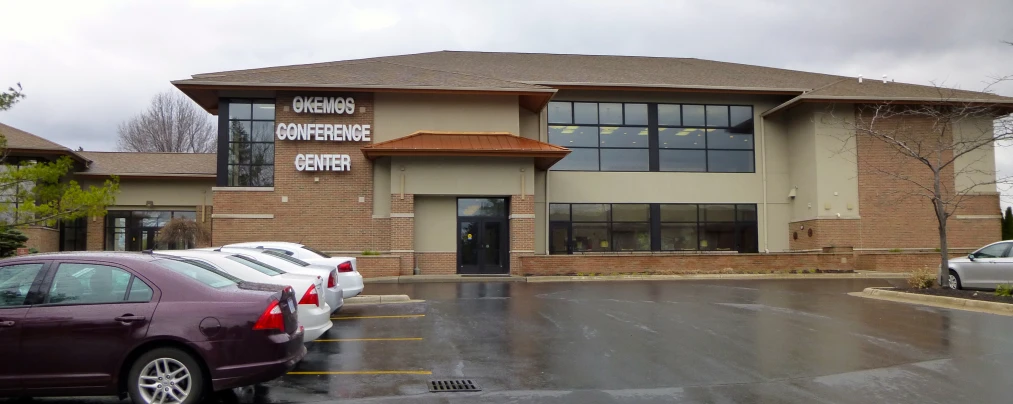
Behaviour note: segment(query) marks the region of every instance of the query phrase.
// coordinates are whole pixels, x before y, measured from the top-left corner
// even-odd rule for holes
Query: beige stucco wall
[[[993,142],[988,144],[956,158],[954,162],[955,182],[955,190],[959,192],[988,193],[997,193],[996,178],[995,151]],[[973,142],[986,140],[993,137],[994,124],[992,119],[965,119],[952,125],[953,137],[955,142]],[[969,148],[959,143],[955,143],[957,148],[953,152],[959,152]]]
[[[789,187],[780,191],[787,195],[794,187],[796,196],[790,203],[791,221],[797,221],[815,218],[819,203],[817,196],[818,192],[816,184],[817,175],[815,125],[811,108],[807,106],[802,106],[785,112],[783,117],[787,131],[787,154]]]
[[[547,250],[547,207],[545,194],[546,190],[546,184],[547,172],[539,170],[535,172],[535,196],[534,200],[535,222],[535,235],[534,240],[535,246],[534,250],[536,254],[545,254]]]
[[[457,252],[456,227],[457,214],[456,205],[456,197],[450,196],[433,196],[427,195],[421,196],[417,195],[414,199],[414,236],[416,252]]]
[[[373,217],[389,217],[391,209],[391,186],[390,157],[377,158],[373,163]]]
[[[404,177],[404,190],[405,194],[426,195],[455,195],[500,196],[520,195],[523,175],[524,195],[533,195],[535,188],[533,159],[527,158],[432,157],[393,157],[391,161],[390,190],[391,194],[399,194],[403,173]]]
[[[110,209],[141,208],[146,206],[147,201],[151,201],[157,208],[184,208],[192,210],[197,206],[204,204],[212,205],[212,194],[211,189],[215,182],[215,179],[189,180],[160,180],[120,178],[120,186],[115,203]],[[92,179],[77,179],[81,186],[85,188],[90,185],[100,186],[102,182]]]
[[[394,93],[375,93],[373,137],[374,143],[402,137],[421,130],[442,131],[474,131],[487,132],[500,131],[515,134],[520,133],[518,97],[514,96],[498,95],[457,95]]]
[[[816,216],[822,218],[859,218],[857,149],[854,131],[854,114],[855,108],[853,104],[831,104],[829,105],[816,105],[812,112],[815,134],[815,150],[817,166],[817,176],[816,180],[818,208]]]
[[[761,136],[759,125],[762,113],[786,100],[785,96],[728,95],[692,93],[640,92],[612,92],[563,90],[554,99],[572,101],[658,102],[748,105],[754,105],[755,137],[755,173],[685,173],[651,172],[624,173],[616,172],[582,172],[550,171],[548,176],[548,203],[756,203],[759,211],[759,249],[763,251],[766,232],[767,248],[774,252],[789,248],[785,230],[787,223],[789,170],[788,135],[783,125],[769,125]],[[766,222],[763,216],[763,159],[760,146],[766,146],[768,204]],[[545,242],[543,237],[539,246],[543,251]]]

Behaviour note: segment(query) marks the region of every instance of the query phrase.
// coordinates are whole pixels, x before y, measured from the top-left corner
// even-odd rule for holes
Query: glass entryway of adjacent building
[[[197,214],[193,211],[108,211],[106,218],[106,233],[105,250],[118,251],[140,251],[152,249],[165,249],[186,248],[194,246],[176,246],[175,244],[167,246],[160,246],[156,245],[155,237],[164,225],[172,218],[183,218],[194,220]]]
[[[509,241],[508,198],[459,198],[457,201],[458,247],[457,262],[459,274],[509,274]]]

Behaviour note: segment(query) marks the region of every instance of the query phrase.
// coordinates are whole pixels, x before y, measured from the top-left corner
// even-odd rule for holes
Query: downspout
[[[763,249],[764,253],[770,253],[768,241],[769,235],[769,230],[768,226],[769,222],[768,218],[767,173],[765,141],[765,126],[766,118],[761,115],[760,134],[761,163],[762,167],[761,171],[762,185],[763,225],[764,230],[763,239]]]

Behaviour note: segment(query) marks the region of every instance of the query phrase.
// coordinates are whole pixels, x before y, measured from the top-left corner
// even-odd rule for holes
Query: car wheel
[[[958,290],[962,288],[961,286],[960,279],[956,272],[950,269],[949,273],[947,286],[953,290]]]
[[[204,394],[204,376],[201,368],[195,359],[185,352],[175,348],[158,348],[143,354],[132,365],[128,378],[128,390],[133,403],[138,404],[190,404],[198,402]]]

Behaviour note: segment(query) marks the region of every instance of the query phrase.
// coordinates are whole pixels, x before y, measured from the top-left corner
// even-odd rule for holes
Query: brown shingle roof
[[[394,64],[406,69],[412,67],[454,74],[455,81],[462,74],[477,82],[481,78],[537,86],[541,88],[604,87],[707,89],[718,91],[743,91],[801,93],[823,87],[824,92],[812,96],[860,97],[873,94],[884,98],[939,100],[935,87],[897,83],[883,84],[874,80],[859,84],[856,79],[842,76],[698,59],[624,56],[442,51],[366,59],[199,74],[192,79],[173,83],[201,82],[246,83],[254,84],[264,80],[339,87],[347,83],[358,84],[362,82],[362,75],[369,75],[371,83],[395,86],[424,82],[428,85],[471,84],[439,82],[440,75],[422,75],[413,82],[398,76],[404,70],[390,68],[369,72],[379,66]],[[1013,102],[1012,98],[964,90],[964,98],[1006,102]]]
[[[128,152],[79,152],[93,162],[86,170],[75,173],[79,175],[100,176],[116,175],[126,177],[173,177],[196,178],[214,178],[216,174],[216,154],[210,153],[205,154],[189,153],[150,153]]]
[[[531,139],[521,137],[505,132],[443,132],[421,131],[404,137],[366,146],[361,149],[366,158],[370,160],[385,156],[470,156],[493,157],[535,157],[535,165],[542,169],[547,169],[570,153],[569,149]]]
[[[31,155],[34,151],[68,155],[77,160],[83,162],[87,162],[87,159],[71,149],[25,131],[0,123],[0,135],[4,136],[6,140],[6,147],[9,151],[13,151],[23,155]]]

